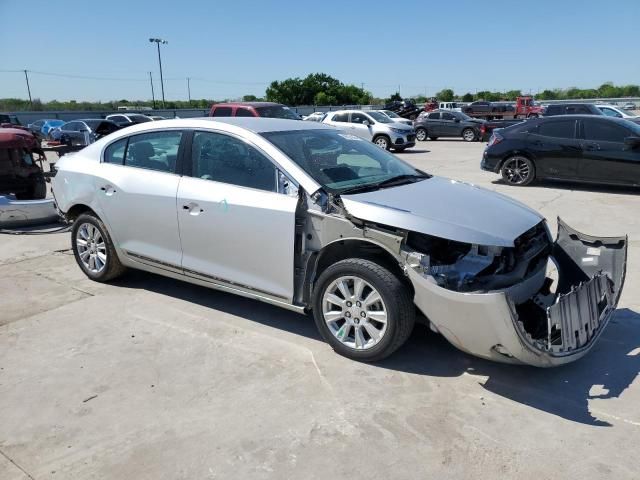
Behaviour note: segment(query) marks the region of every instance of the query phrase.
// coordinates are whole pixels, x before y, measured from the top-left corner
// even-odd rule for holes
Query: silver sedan
[[[496,193],[422,172],[353,133],[311,122],[255,118],[175,119],[148,123],[121,130],[58,162],[52,187],[59,210],[73,224],[72,245],[78,265],[89,278],[102,283],[114,279],[132,267],[259,300],[300,312],[312,312],[320,333],[336,352],[356,360],[377,361],[391,354],[407,340],[416,321],[426,322],[462,351],[496,361],[551,367],[578,359],[593,347],[613,314],[621,292],[626,266],[627,237],[596,238],[575,231],[561,221],[555,242],[541,216],[525,206]]]

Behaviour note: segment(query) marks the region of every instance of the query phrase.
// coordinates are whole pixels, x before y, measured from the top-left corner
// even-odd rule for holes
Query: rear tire
[[[426,129],[420,127],[416,129],[416,139],[419,141],[426,141],[428,134]]]
[[[99,282],[107,282],[123,274],[126,270],[119,260],[115,247],[105,226],[101,220],[93,214],[87,213],[80,215],[74,222],[72,230],[72,246],[75,258],[82,271],[92,280]]]
[[[462,132],[462,138],[467,142],[471,142],[476,140],[476,134],[472,128],[464,128]]]
[[[501,174],[504,181],[510,185],[519,186],[525,186],[531,184],[535,178],[535,167],[533,163],[529,158],[519,155],[515,155],[506,159],[502,165],[501,170]]]
[[[356,258],[351,258],[337,262],[326,269],[317,280],[313,295],[313,312],[316,325],[323,337],[337,353],[355,360],[369,362],[378,361],[390,355],[406,342],[412,332],[415,321],[415,309],[410,290],[398,277],[382,266],[372,261]]]

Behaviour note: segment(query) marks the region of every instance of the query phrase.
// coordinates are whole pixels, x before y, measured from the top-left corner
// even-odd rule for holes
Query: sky
[[[577,0],[403,1],[208,0],[155,1],[139,0],[78,1],[0,0],[0,97],[28,98],[23,70],[28,70],[32,96],[44,100],[85,100],[152,99],[148,71],[153,73],[156,98],[161,94],[156,46],[148,38],[157,36],[169,42],[161,47],[166,100],[187,100],[187,77],[191,77],[191,98],[224,99],[250,94],[262,97],[270,81],[321,72],[363,87],[379,97],[387,97],[399,88],[402,96],[431,95],[444,88],[451,88],[457,93],[519,89],[525,92],[568,87],[592,88],[610,80],[616,84],[640,84],[640,57],[637,34],[640,30],[640,0]]]

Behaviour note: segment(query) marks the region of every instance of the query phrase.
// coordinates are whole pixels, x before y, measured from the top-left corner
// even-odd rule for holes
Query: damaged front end
[[[432,326],[458,348],[471,354],[496,361],[528,364],[541,367],[555,366],[576,360],[586,354],[595,343],[615,311],[624,282],[627,252],[627,237],[606,238],[594,237],[577,232],[558,219],[558,235],[554,243],[543,221],[517,238],[513,247],[480,246],[417,234],[409,234],[403,252],[406,271],[415,288],[415,303],[430,321]],[[549,276],[549,261],[554,263],[558,274],[555,280]]]

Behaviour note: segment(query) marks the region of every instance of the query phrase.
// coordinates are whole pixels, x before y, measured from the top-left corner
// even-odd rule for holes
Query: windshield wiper
[[[365,191],[376,190],[385,187],[398,185],[406,183],[412,183],[419,180],[429,178],[432,176],[421,172],[411,174],[404,174],[389,178],[380,182],[356,186],[343,190],[339,192],[340,195],[345,194],[360,193]]]
[[[420,173],[416,174],[405,174],[396,176],[377,183],[377,187],[382,187],[402,184],[407,183],[412,183],[421,179],[429,178],[429,175]],[[412,182],[408,182],[409,180],[413,180]]]

